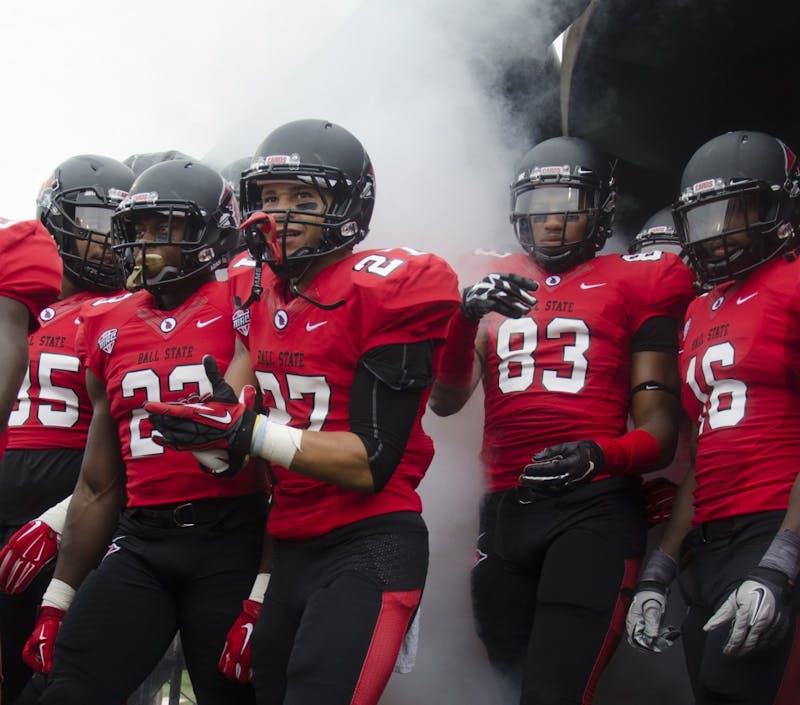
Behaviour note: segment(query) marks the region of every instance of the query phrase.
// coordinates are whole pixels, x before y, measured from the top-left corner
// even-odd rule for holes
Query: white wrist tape
[[[302,430],[271,421],[264,414],[257,414],[252,436],[250,453],[261,458],[285,468],[289,469],[296,453],[301,450]]]
[[[49,526],[52,530],[59,534],[63,533],[68,507],[72,498],[71,494],[59,503],[48,509],[39,516],[38,519]]]
[[[259,573],[256,578],[253,585],[248,599],[259,603],[263,603],[264,596],[270,580],[270,573]]]
[[[66,583],[60,580],[53,578],[50,582],[42,598],[41,606],[49,606],[58,608],[66,612],[74,598],[76,590]]]

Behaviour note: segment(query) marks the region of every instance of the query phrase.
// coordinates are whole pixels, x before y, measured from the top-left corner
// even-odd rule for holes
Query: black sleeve
[[[417,343],[380,346],[366,352],[360,359],[351,388],[349,415],[351,431],[360,437],[365,446],[376,493],[384,487],[402,458],[419,409],[424,391],[431,385],[433,377],[433,344],[430,340]]]
[[[678,334],[676,321],[672,318],[667,316],[658,316],[647,319],[634,334],[631,343],[631,352],[653,351],[657,352],[678,353]]]

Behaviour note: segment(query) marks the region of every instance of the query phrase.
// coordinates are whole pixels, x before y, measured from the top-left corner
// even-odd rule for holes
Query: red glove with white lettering
[[[45,522],[37,519],[22,526],[9,540],[0,552],[0,592],[8,594],[18,594],[26,590],[32,581],[40,572],[57,554],[61,535]]]
[[[678,489],[678,485],[664,477],[658,477],[643,483],[643,488],[645,495],[645,513],[648,529],[669,519]]]
[[[44,606],[40,610],[38,620],[33,632],[23,647],[22,657],[25,663],[35,672],[45,674],[50,672],[53,664],[53,654],[56,637],[64,617],[65,611],[56,607]]]
[[[160,402],[146,402],[144,407],[154,428],[152,439],[157,444],[178,450],[201,451],[220,449],[227,451],[231,462],[223,468],[215,469],[210,457],[200,457],[201,466],[208,468],[217,476],[233,475],[241,468],[244,458],[249,454],[256,413],[243,402],[239,401],[236,395],[220,373],[213,357],[207,354],[203,359],[204,368],[213,390],[211,397],[197,402],[164,403]]]
[[[254,679],[251,664],[251,637],[262,608],[262,603],[253,599],[243,600],[243,610],[228,633],[218,666],[219,670],[228,678],[243,683],[250,683]]]

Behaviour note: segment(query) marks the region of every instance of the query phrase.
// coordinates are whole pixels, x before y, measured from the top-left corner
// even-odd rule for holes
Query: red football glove
[[[171,403],[148,402],[144,405],[154,429],[152,436],[155,443],[178,450],[204,450],[220,449],[227,450],[230,460],[229,466],[218,470],[201,456],[201,466],[212,469],[214,475],[232,475],[240,469],[244,459],[249,453],[256,413],[244,403],[240,402],[219,371],[213,357],[207,354],[202,361],[213,391],[210,398],[196,402]]]
[[[14,534],[0,552],[0,593],[17,594],[23,592],[44,567],[56,556],[59,547],[60,535],[40,519],[26,523]]]
[[[31,635],[23,647],[22,657],[25,663],[35,672],[45,674],[50,672],[53,664],[53,654],[56,637],[65,614],[64,610],[50,606],[43,606],[40,610],[37,623]]]
[[[643,489],[645,493],[645,513],[648,529],[669,519],[679,485],[663,477],[658,477],[643,483]]]
[[[243,600],[243,610],[228,633],[218,666],[219,670],[228,678],[243,683],[252,683],[253,676],[251,664],[251,637],[262,608],[262,603],[251,599]]]

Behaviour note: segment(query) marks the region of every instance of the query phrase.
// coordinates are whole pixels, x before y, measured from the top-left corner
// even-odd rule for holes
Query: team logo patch
[[[46,322],[51,320],[56,316],[55,311],[51,307],[47,307],[40,312],[40,319]]]
[[[288,324],[288,315],[286,311],[280,308],[275,314],[274,319],[274,323],[275,327],[279,330],[285,329]]]
[[[548,276],[545,282],[546,285],[552,287],[556,286],[561,283],[561,278],[556,275]]]
[[[125,536],[118,536],[113,539],[106,552],[104,556],[103,555],[103,560],[109,556],[121,550],[120,546],[117,542],[125,538]]]
[[[161,332],[168,333],[175,329],[177,323],[175,319],[171,317],[165,319],[161,322],[160,326]]]
[[[249,309],[242,309],[240,308],[235,310],[232,316],[232,320],[233,328],[243,336],[248,336],[250,323],[250,313]]]
[[[724,296],[719,296],[713,303],[711,307],[712,311],[717,311],[722,305],[724,301]]]
[[[118,328],[113,328],[102,333],[99,337],[97,342],[100,349],[107,354],[111,354],[112,351],[118,336]]]

